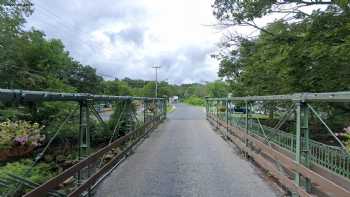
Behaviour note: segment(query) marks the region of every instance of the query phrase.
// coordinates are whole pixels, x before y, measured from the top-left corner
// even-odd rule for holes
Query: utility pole
[[[155,80],[156,84],[155,91],[155,98],[157,98],[157,93],[158,95],[157,91],[158,93],[158,69],[162,68],[159,66],[153,66],[152,68],[156,69],[155,70]]]

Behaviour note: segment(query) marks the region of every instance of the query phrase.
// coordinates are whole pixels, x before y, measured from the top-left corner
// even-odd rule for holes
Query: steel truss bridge
[[[304,93],[288,95],[258,96],[223,98],[206,98],[205,116],[215,130],[219,131],[225,139],[224,143],[233,143],[240,151],[246,160],[253,161],[275,180],[288,193],[294,196],[335,196],[346,197],[350,196],[350,155],[345,146],[326,122],[321,109],[323,105],[331,105],[335,103],[350,103],[350,92],[336,92],[332,93]],[[42,102],[68,102],[73,108],[61,125],[69,124],[71,119],[77,114],[79,123],[79,141],[78,162],[62,172],[41,184],[32,182],[25,177],[12,174],[0,178],[0,189],[5,188],[5,195],[10,196],[22,195],[20,191],[26,191],[23,196],[28,197],[51,196],[93,196],[96,188],[113,170],[135,150],[135,145],[140,144],[163,120],[167,119],[167,99],[161,98],[97,95],[80,93],[64,93],[0,89],[0,102],[33,106]],[[181,143],[186,143],[187,151],[193,151],[190,145],[194,142],[195,150],[205,149],[200,141],[204,135],[211,137],[205,140],[217,140],[212,144],[219,145],[227,152],[227,147],[213,135],[209,133],[211,127],[206,127],[207,122],[197,118],[193,118],[191,113],[201,113],[200,109],[179,105],[181,113],[175,114],[158,129],[160,133],[165,132],[162,139],[170,142],[153,141],[158,145],[156,155],[166,156],[171,162],[173,158],[185,158],[191,160],[187,153],[183,153],[183,147],[176,146],[176,140],[174,132],[180,132]],[[91,145],[92,138],[90,124],[92,117],[103,125],[107,124],[99,113],[98,106],[106,102],[119,107],[121,112],[118,119],[113,127],[113,132],[108,144],[92,152]],[[339,145],[328,145],[311,139],[312,133],[309,124],[311,118],[316,119]],[[45,147],[33,160],[33,167],[42,159],[54,139],[63,127],[59,126],[56,132]],[[267,109],[279,111],[276,123],[265,124],[267,112],[261,109]],[[209,170],[213,155],[204,152],[202,156],[198,158]],[[127,131],[121,134],[121,119],[126,117],[137,124],[126,124]],[[197,135],[198,139],[185,139],[182,135],[192,136],[191,132],[199,133],[203,132],[203,136]],[[73,179],[73,184],[68,189],[62,190],[62,185],[69,179]],[[150,159],[148,153],[142,153],[144,157],[141,161],[154,160],[154,155]],[[168,156],[168,152],[188,155],[186,157]],[[165,171],[176,170],[170,164]],[[17,187],[7,187],[9,183],[15,183]],[[159,161],[162,165],[164,159],[160,157]],[[218,160],[224,157],[219,156],[214,158]],[[290,129],[284,129],[287,123]],[[185,164],[197,164],[191,161]],[[216,150],[207,148],[208,152]],[[111,159],[105,160],[107,154]],[[239,160],[229,160],[234,163]],[[231,169],[235,171],[243,169]],[[194,152],[193,157],[198,155]],[[238,180],[244,177],[237,177]],[[248,169],[248,165],[243,168]],[[31,173],[29,169],[27,175]],[[290,127],[291,122],[294,126]]]
[[[77,110],[78,112],[79,120],[79,149],[78,154],[79,162],[41,185],[32,182],[23,177],[19,177],[15,175],[9,174],[7,178],[1,181],[2,186],[6,186],[10,181],[18,183],[16,188],[9,188],[5,195],[10,196],[18,196],[18,192],[24,189],[31,190],[23,196],[29,197],[50,196],[73,196],[90,195],[90,192],[102,178],[116,165],[124,159],[130,152],[132,147],[136,144],[166,118],[166,100],[163,98],[154,98],[122,96],[97,95],[82,93],[65,93],[17,90],[0,89],[0,101],[4,103],[11,103],[33,105],[42,102],[72,102],[75,104],[71,114],[63,121],[61,126],[58,128],[56,133],[45,148],[34,160],[33,167],[42,159],[53,139],[57,136],[63,125],[67,124]],[[90,155],[91,141],[91,131],[89,127],[90,114],[103,124],[107,124],[103,120],[98,112],[99,103],[107,103],[119,102],[122,105],[119,105],[122,109],[118,120],[114,126],[114,131],[108,144]],[[127,116],[137,122],[133,127],[129,127],[125,135],[118,135],[122,117]],[[56,189],[65,181],[70,178],[74,178],[74,185],[68,192],[56,191]],[[129,109],[134,106],[135,108],[135,103],[142,108],[136,113],[132,113]],[[113,154],[113,158],[105,162],[105,156],[108,154]],[[119,147],[122,151],[115,154],[115,149]],[[26,172],[29,176],[30,171]]]
[[[350,156],[349,152],[333,131],[327,124],[322,117],[321,112],[317,111],[315,106],[322,107],[322,105],[338,103],[350,103],[350,92],[335,92],[333,93],[303,93],[288,95],[256,96],[225,98],[207,98],[206,103],[207,119],[217,128],[221,129],[226,137],[239,147],[243,154],[253,160],[273,176],[294,195],[303,196],[350,196]],[[272,126],[262,125],[262,121],[258,108],[265,104],[274,103],[281,103],[285,110],[278,122]],[[325,128],[338,144],[338,146],[327,145],[310,139],[310,134],[309,123],[311,116],[318,120],[320,124]],[[282,127],[288,120],[295,122],[295,126],[291,132],[283,131]]]

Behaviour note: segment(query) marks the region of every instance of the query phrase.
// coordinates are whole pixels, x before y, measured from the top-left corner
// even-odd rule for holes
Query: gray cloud
[[[145,28],[136,27],[132,27],[121,31],[120,33],[119,31],[119,35],[123,40],[127,41],[131,41],[133,42],[137,45],[142,45],[144,36]]]
[[[143,59],[147,65],[161,65],[160,74],[164,79],[168,79],[169,81],[174,83],[195,82],[211,81],[216,78],[216,73],[209,69],[208,69],[206,61],[214,50],[212,48],[208,48],[201,46],[186,46],[184,47],[172,52],[159,54],[159,56],[150,58]]]
[[[146,30],[147,30],[146,28],[136,27],[132,27],[121,30],[120,32],[106,32],[104,33],[109,39],[111,43],[117,43],[121,41],[126,42],[133,43],[138,46],[142,46],[144,39],[144,35]]]
[[[209,59],[210,54],[215,50],[215,43],[190,43],[181,43],[175,48],[168,48],[156,50],[147,48],[144,44],[146,39],[153,41],[162,46],[161,40],[155,35],[146,33],[150,27],[142,23],[150,16],[140,2],[142,0],[123,0],[113,1],[109,0],[93,1],[86,1],[82,0],[72,1],[45,1],[34,0],[35,8],[35,12],[28,20],[27,28],[33,26],[44,31],[49,38],[60,38],[73,57],[82,63],[91,65],[97,68],[98,72],[104,74],[106,78],[122,77],[139,78],[150,80],[154,78],[154,71],[151,67],[156,64],[162,66],[160,73],[163,80],[167,79],[171,82],[176,83],[210,81],[216,79],[216,71]],[[91,33],[99,29],[107,40],[102,43],[95,41]],[[111,30],[107,28],[116,28]],[[103,56],[107,54],[108,58]]]

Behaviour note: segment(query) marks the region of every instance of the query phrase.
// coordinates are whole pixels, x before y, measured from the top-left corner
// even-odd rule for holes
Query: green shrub
[[[28,159],[24,159],[19,161],[10,163],[11,162],[8,163],[4,166],[0,167],[0,180],[7,180],[8,175],[6,174],[11,174],[22,177],[26,179],[39,184],[44,182],[55,175],[56,174],[54,169],[53,169],[55,165],[51,165],[47,163],[40,163],[35,166],[27,176],[26,173],[30,168],[32,164],[32,160]],[[0,188],[0,194],[6,192],[6,188]],[[16,184],[12,183],[8,186],[13,189]]]
[[[97,125],[92,125],[90,126],[91,134],[91,145],[94,146],[98,146],[102,144],[107,144],[109,141],[113,133],[113,129],[112,129],[108,126],[109,125],[105,126],[102,124],[95,124]]]
[[[117,135],[118,136],[124,135],[130,128],[134,128],[136,123],[134,119],[133,118],[133,114],[136,113],[136,107],[134,103],[133,104],[131,100],[123,100],[125,101],[121,101],[115,102],[115,105],[113,107],[113,114],[112,114],[110,119],[108,122],[111,131],[113,131],[115,127],[115,126],[118,122],[120,114],[121,115],[122,115],[120,120],[119,127]]]
[[[190,105],[199,106],[204,106],[205,104],[205,100],[202,98],[194,96],[192,96],[190,97],[185,99],[184,102],[185,103]]]

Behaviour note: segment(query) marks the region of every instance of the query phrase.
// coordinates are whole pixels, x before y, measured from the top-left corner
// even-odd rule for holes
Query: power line
[[[97,54],[97,50],[93,47],[87,43],[83,42],[81,42],[79,43],[87,47],[88,50],[89,48],[89,53],[94,54],[94,55]],[[72,37],[76,35],[71,31],[66,29],[60,29],[62,30],[67,34],[72,36],[69,40],[76,40],[72,38]],[[58,26],[54,24],[41,20],[43,21],[39,21],[39,23],[43,24],[43,23],[47,25],[51,26],[55,28],[59,27]],[[56,34],[56,35],[58,38],[62,36],[56,31],[55,32],[51,32],[52,34]]]
[[[41,22],[56,28],[59,28],[65,32],[73,37],[77,36],[74,33],[74,28],[71,24],[73,23],[68,20],[70,22],[66,23],[64,19],[52,11],[42,4],[40,4],[40,5],[36,3],[35,7],[36,6],[44,12],[39,12],[41,13],[52,18],[53,20],[57,22],[57,24],[54,24],[44,20],[39,21]],[[91,51],[88,52],[92,54],[90,55],[94,55],[98,54],[98,53],[94,46],[92,46],[88,43],[82,42],[79,43],[85,46]],[[158,70],[160,67],[161,66],[156,66],[152,68],[156,68],[156,92],[155,94],[157,98],[158,88]],[[112,76],[108,74],[100,73],[102,72],[96,72],[101,76],[113,79],[117,78],[116,76]],[[59,33],[55,32],[54,33],[59,37],[60,37]],[[58,23],[59,25],[59,26],[57,25]]]
[[[48,16],[50,16],[52,19],[55,18],[54,20],[58,23],[60,24],[60,26],[50,23],[46,21],[42,20],[40,21],[51,26],[54,26],[55,28],[59,28],[67,33],[73,37],[77,34],[72,33],[74,32],[74,27],[68,24],[59,16],[41,4],[41,6],[38,4],[36,4],[36,6],[46,12],[40,12]],[[88,43],[82,42],[79,43],[85,46],[89,49],[91,54],[94,55],[98,54],[98,53],[94,46],[92,46]],[[65,28],[63,30],[61,27]],[[70,22],[69,22],[70,24],[72,23]],[[58,34],[57,34],[58,36],[60,35]]]
[[[53,12],[50,10],[45,6],[43,6],[45,5],[38,2],[35,4],[38,8],[40,8],[48,13],[53,16],[60,20],[63,19],[59,16],[54,12]],[[69,23],[68,25],[71,27],[72,27]],[[67,24],[62,24],[65,26]],[[39,6],[40,3],[42,6]]]

